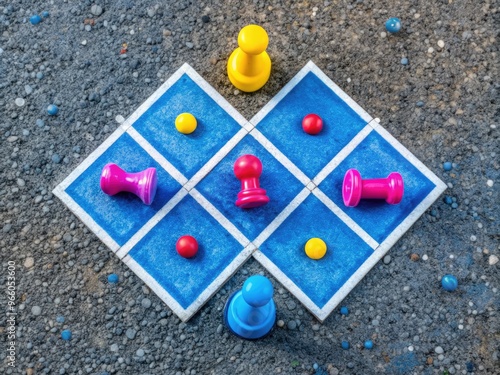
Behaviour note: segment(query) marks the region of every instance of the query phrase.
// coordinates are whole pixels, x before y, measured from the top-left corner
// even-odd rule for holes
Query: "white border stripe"
[[[249,134],[252,136],[276,159],[291,173],[302,183],[306,186],[311,180],[277,148],[259,131],[255,127]]]
[[[90,215],[67,194],[65,190],[62,189],[60,185],[53,190],[53,194],[57,196],[89,229],[107,246],[114,252],[118,251],[120,247],[118,243],[99,225],[95,221]]]
[[[441,180],[428,168],[407,149],[380,125],[373,129],[380,135],[398,151],[412,164],[423,174],[430,180],[438,187],[442,187],[444,192],[445,188],[446,190],[447,185]]]
[[[127,131],[128,134],[165,170],[178,182],[182,185],[186,184],[188,180],[183,174],[179,171],[162,155],[133,127],[130,127]]]
[[[209,173],[229,152],[248,134],[245,129],[241,129],[210,159],[186,184],[185,182],[184,188],[189,191]]]
[[[259,250],[255,251],[252,256],[283,285],[287,289],[315,316],[322,322],[328,314],[325,315],[324,313],[304,292],[287,276],[268,258]],[[322,287],[319,284],[318,287]]]
[[[306,186],[285,208],[268,226],[264,229],[252,243],[257,247],[260,247],[271,235],[286,219],[310,194],[310,191]]]
[[[309,66],[311,71],[332,90],[338,96],[347,104],[349,105],[351,109],[359,115],[362,119],[368,123],[373,120],[372,116],[371,116],[337,85],[320,69],[310,60],[306,66]]]
[[[149,219],[145,225],[138,231],[118,250],[116,254],[120,259],[127,255],[130,250],[156,225],[178,204],[188,193],[185,189],[181,188],[151,219]]]
[[[56,187],[65,190],[72,183],[92,164],[123,134],[125,133],[125,129],[121,126],[120,126],[95,150],[82,162]]]
[[[371,126],[367,125],[336,155],[323,169],[322,169],[312,181],[317,187],[347,156],[371,133],[373,129]]]
[[[316,188],[311,192],[323,203],[336,215],[352,230],[364,241],[374,250],[379,246],[379,243],[375,240],[366,232],[352,219],[344,212],[329,198],[318,188]]]
[[[231,222],[211,203],[203,196],[200,192],[193,188],[193,189],[189,191],[189,194],[220,224],[244,247],[250,244],[250,241],[239,231],[235,225]]]
[[[197,83],[200,88],[204,91],[223,109],[242,127],[248,122],[233,106],[202,77],[188,64],[186,63],[181,67],[184,68],[187,75]]]
[[[128,255],[122,260],[138,277],[144,281],[161,300],[184,322],[188,321],[220,288],[238,269],[252,254],[254,250],[254,246],[246,246],[220,274],[198,297],[188,308],[184,309],[144,268],[131,257]]]

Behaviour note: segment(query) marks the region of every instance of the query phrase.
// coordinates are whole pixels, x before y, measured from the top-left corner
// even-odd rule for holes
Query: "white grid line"
[[[179,171],[161,154],[133,127],[130,127],[127,132],[150,156],[180,184],[183,185],[187,183],[188,179]]]
[[[130,250],[155,226],[182,200],[188,193],[184,188],[182,188],[150,219],[148,220],[146,224],[141,227],[117,252],[116,254],[120,259],[127,255]]]
[[[379,246],[379,243],[375,240],[365,231],[352,219],[343,211],[329,198],[318,188],[311,192],[324,204],[338,217],[352,230],[365,242],[374,250]]]
[[[373,130],[371,126],[367,125],[336,155],[317,175],[312,181],[317,186],[345,159],[367,136]]]
[[[288,217],[307,197],[310,193],[310,191],[306,186],[283,210],[258,236],[252,243],[257,247],[260,247]]]
[[[230,221],[210,202],[203,196],[200,192],[193,188],[189,193],[209,214],[231,234],[244,248],[251,243],[237,228],[234,224]]]
[[[252,136],[277,160],[291,173],[302,183],[306,185],[312,180],[308,177],[294,164],[278,149],[260,132],[256,129],[253,129],[249,134]]]

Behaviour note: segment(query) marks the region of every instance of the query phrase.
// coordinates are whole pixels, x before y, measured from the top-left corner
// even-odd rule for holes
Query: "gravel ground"
[[[262,1],[161,1],[126,0],[108,1],[12,1],[0,4],[0,215],[1,283],[7,291],[8,260],[16,263],[16,365],[8,366],[8,322],[6,293],[2,292],[0,372],[7,374],[360,374],[500,374],[499,221],[499,42],[499,1],[428,0],[416,1],[275,1],[271,6]],[[311,58],[318,66],[450,186],[447,191],[402,238],[342,303],[351,311],[345,316],[336,311],[321,325],[295,299],[274,280],[279,323],[269,338],[251,343],[237,339],[222,326],[222,310],[229,293],[240,287],[247,276],[264,270],[252,259],[185,325],[50,192],[118,126],[116,116],[127,117],[181,65],[187,61],[248,119],[273,97]],[[231,86],[224,71],[227,57],[235,46],[239,28],[249,23],[260,23],[269,32],[273,73],[267,85],[258,93],[244,95]],[[448,272],[460,279],[457,292],[445,292],[438,281]],[[401,18],[403,28],[396,36],[385,33],[384,21],[393,16]],[[59,106],[58,116],[46,115],[49,103]],[[119,284],[109,284],[106,277],[113,272],[120,276]],[[32,15],[40,14],[43,21],[33,26],[29,21]],[[62,340],[61,332],[70,329],[72,340]],[[372,350],[362,348],[368,338],[375,344]],[[453,162],[450,172],[443,169],[443,162]],[[341,349],[342,340],[351,343],[348,350]],[[125,42],[128,52],[119,54]]]

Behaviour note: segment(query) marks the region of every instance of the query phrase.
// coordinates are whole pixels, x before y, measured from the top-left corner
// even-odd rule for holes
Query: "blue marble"
[[[30,23],[34,25],[39,24],[41,21],[42,20],[40,16],[38,15],[34,15],[30,17]]]
[[[380,243],[406,218],[435,187],[434,183],[427,178],[384,139],[377,133],[373,131],[353,150],[319,186],[322,191],[375,240]],[[402,175],[404,183],[404,195],[401,203],[394,205],[387,204],[384,200],[361,200],[357,207],[346,207],[343,202],[342,195],[342,186],[345,173],[349,168],[354,168],[359,171],[363,179],[372,178],[385,178],[392,172],[398,172]]]
[[[458,281],[456,277],[452,275],[448,274],[444,276],[443,276],[441,280],[441,284],[444,290],[445,289],[447,291],[454,291],[457,289],[458,285]]]
[[[391,33],[396,33],[400,31],[401,27],[401,22],[399,18],[393,17],[389,19],[388,19],[385,24],[387,31]]]
[[[309,195],[305,200],[260,247],[261,251],[315,303],[321,309],[328,301],[344,284],[369,256],[373,254],[373,250],[363,241],[321,202],[314,195]],[[312,237],[318,237],[325,241],[328,249],[325,256],[319,260],[313,260],[307,257],[304,250],[305,243]]]
[[[349,311],[347,307],[346,306],[342,306],[340,309],[340,313],[343,315],[348,315],[349,313]]]
[[[140,265],[184,308],[189,307],[200,295],[236,257],[242,251],[242,246],[202,207],[189,194],[171,210],[128,254]],[[184,235],[191,235],[197,240],[199,248],[195,257],[189,259],[181,257],[176,251],[175,245],[179,237]]]
[[[188,179],[192,176],[241,129],[241,126],[188,76],[184,74],[177,82],[172,85],[132,126],[145,138],[171,163]],[[175,127],[175,120],[178,115],[185,112],[191,113],[197,120],[197,129],[191,134],[187,135],[179,133]]]
[[[313,73],[309,72],[258,124],[257,128],[282,152],[311,179],[366,125],[365,121]],[[302,119],[309,113],[315,113],[323,119],[323,130],[317,135],[310,135],[305,133],[302,128]]]
[[[297,179],[263,147],[251,135],[247,135],[195,188],[201,193],[251,241],[256,238],[305,186]],[[233,169],[234,163],[239,157],[246,154],[253,154],[261,160],[263,167],[260,183],[261,188],[265,189],[270,200],[268,204],[257,208],[245,209],[238,208],[235,204],[238,193],[241,189],[241,182],[235,177]]]
[[[61,333],[61,338],[66,341],[67,341],[71,340],[72,336],[72,332],[69,330],[63,330]]]
[[[113,273],[113,274],[108,275],[108,278],[107,279],[109,283],[114,284],[118,283],[119,279],[119,276],[118,275]]]
[[[364,346],[366,350],[367,349],[369,350],[373,348],[373,342],[371,340],[367,340],[364,342]]]
[[[57,106],[53,104],[50,104],[47,108],[47,113],[52,116],[58,115],[57,114],[59,110]]]
[[[350,346],[349,342],[345,341],[342,341],[341,343],[341,347],[345,350],[349,349],[350,347]]]
[[[127,134],[125,133],[74,181],[66,190],[67,194],[72,198],[121,246],[127,241],[157,212],[180,190],[181,186],[138,144]],[[138,172],[150,167],[157,168],[158,184],[157,191],[154,201],[150,206],[143,204],[139,198],[131,193],[119,193],[113,196],[106,195],[100,188],[100,177],[103,167],[110,162],[115,163],[128,172]]]

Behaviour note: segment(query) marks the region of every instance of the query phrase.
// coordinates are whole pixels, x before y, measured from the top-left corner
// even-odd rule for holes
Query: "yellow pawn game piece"
[[[238,43],[239,47],[233,51],[229,58],[227,66],[228,77],[233,85],[240,90],[246,92],[253,92],[261,88],[268,81],[271,70],[271,61],[269,56],[266,51],[269,41],[267,33],[261,26],[255,25],[248,25],[240,30],[238,37]]]
[[[190,134],[195,131],[195,130],[197,126],[197,121],[195,117],[191,114],[189,113],[182,113],[177,116],[175,123],[176,128],[180,133],[185,134]]]
[[[319,238],[310,238],[312,239],[308,240],[305,246],[305,252],[306,254],[309,258],[317,260],[323,258],[326,253],[327,249],[326,243],[322,240]]]

